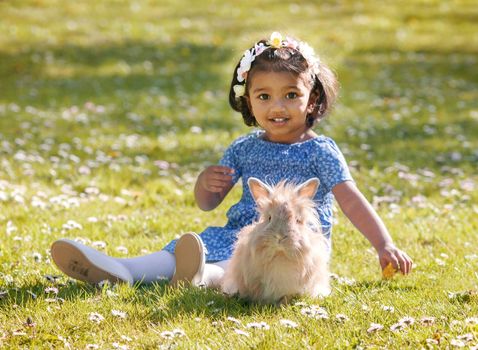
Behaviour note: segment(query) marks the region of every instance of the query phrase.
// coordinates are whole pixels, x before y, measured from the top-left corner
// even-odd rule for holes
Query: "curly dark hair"
[[[331,109],[337,97],[338,91],[338,83],[335,74],[324,63],[320,62],[318,70],[311,66],[304,57],[299,50],[289,47],[283,47],[279,48],[267,47],[260,55],[256,56],[248,73],[245,89],[245,95],[236,98],[233,87],[239,83],[237,79],[237,71],[240,65],[240,62],[236,65],[230,86],[229,97],[229,103],[234,110],[241,113],[245,124],[249,126],[258,126],[257,122],[249,107],[247,100],[249,92],[249,83],[256,72],[288,72],[297,75],[305,73],[310,75],[311,96],[316,97],[315,106],[312,112],[307,114],[306,120],[306,124],[309,128],[319,121],[324,118]],[[261,43],[266,44],[266,40],[262,40],[257,43]]]

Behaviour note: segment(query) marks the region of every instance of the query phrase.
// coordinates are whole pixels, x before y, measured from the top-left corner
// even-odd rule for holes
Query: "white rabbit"
[[[260,215],[258,221],[242,229],[239,234],[232,257],[225,271],[221,284],[222,291],[227,294],[235,294],[254,301],[266,302],[286,302],[291,296],[305,295],[313,297],[330,294],[328,262],[329,255],[325,239],[322,234],[320,221],[313,198],[320,183],[317,178],[312,178],[299,186],[283,181],[272,188],[252,176],[248,181],[249,188],[256,203]]]

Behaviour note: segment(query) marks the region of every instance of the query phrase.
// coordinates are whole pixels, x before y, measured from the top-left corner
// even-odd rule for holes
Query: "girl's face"
[[[306,115],[313,110],[310,84],[304,74],[298,75],[286,72],[264,72],[260,71],[253,74],[250,81],[248,99],[249,106],[259,126],[264,129],[266,139],[273,142],[284,143],[289,144],[305,140],[312,137],[313,133],[306,125]]]

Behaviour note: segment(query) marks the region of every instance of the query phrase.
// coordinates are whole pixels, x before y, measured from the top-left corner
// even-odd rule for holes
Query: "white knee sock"
[[[220,281],[223,275],[228,262],[227,260],[217,262],[205,264],[205,267],[202,282],[206,287],[216,288],[220,288]]]
[[[171,279],[175,270],[175,256],[164,250],[162,250],[145,256],[141,256],[133,258],[116,258],[116,260],[124,265],[132,275],[134,282],[150,283],[165,278],[169,280]]]
[[[124,265],[132,275],[134,282],[150,283],[165,278],[169,280],[172,278],[175,270],[175,256],[167,251],[163,250],[148,255],[131,258],[116,258],[116,260]],[[204,273],[202,281],[207,287],[217,288],[223,275],[228,262],[227,260],[205,264]]]

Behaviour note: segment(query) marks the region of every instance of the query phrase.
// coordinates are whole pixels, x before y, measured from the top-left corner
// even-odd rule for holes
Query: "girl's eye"
[[[261,94],[257,97],[261,100],[267,100],[269,99],[269,95],[267,94]]]
[[[294,99],[298,97],[298,94],[294,92],[289,92],[288,94],[287,92],[286,98],[289,99]]]

